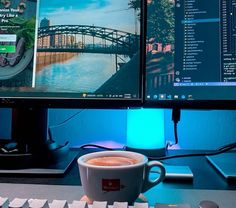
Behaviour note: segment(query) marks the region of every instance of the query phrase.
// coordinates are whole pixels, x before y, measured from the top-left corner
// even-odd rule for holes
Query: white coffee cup
[[[93,201],[106,201],[110,204],[113,204],[114,201],[127,201],[130,205],[137,199],[140,193],[143,193],[159,183],[164,179],[165,175],[165,168],[160,162],[156,161],[150,161],[149,163],[147,157],[141,154],[133,152],[127,151],[103,151],[101,152],[90,153],[82,156],[77,160],[79,168],[80,176],[81,181],[84,192],[87,197]],[[124,164],[119,166],[112,164],[107,165],[106,163],[102,165],[100,164],[89,164],[88,161],[94,158],[103,158],[100,160],[105,161],[107,157],[119,157],[130,158],[135,161],[133,164]],[[154,167],[158,167],[160,170],[160,175],[154,180],[150,180],[149,176],[150,170]],[[113,159],[108,158],[108,163]]]

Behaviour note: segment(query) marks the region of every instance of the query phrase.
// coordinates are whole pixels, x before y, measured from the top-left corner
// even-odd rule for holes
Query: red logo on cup
[[[105,191],[119,191],[121,188],[120,179],[102,179],[102,190]]]

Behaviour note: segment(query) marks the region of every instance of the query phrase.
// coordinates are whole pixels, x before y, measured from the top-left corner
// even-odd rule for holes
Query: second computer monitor
[[[208,1],[176,0],[147,0],[146,45],[146,79],[145,102],[165,106],[174,107],[173,103],[177,103],[181,107],[192,107],[196,108],[203,107],[211,108],[226,107],[233,107],[232,105],[236,99],[236,29],[235,20],[236,16],[235,9],[235,2],[226,0],[218,1],[212,0]]]

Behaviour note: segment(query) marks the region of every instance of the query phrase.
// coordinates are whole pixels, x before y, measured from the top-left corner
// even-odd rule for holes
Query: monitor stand
[[[69,150],[69,145],[67,141],[64,145],[59,145],[54,141],[48,137],[48,109],[44,108],[25,108],[16,108],[12,109],[12,138],[11,143],[15,143],[16,145],[15,149],[8,151],[6,148],[6,151],[2,151],[0,155],[0,173],[15,173],[38,174],[64,174],[69,166],[77,155],[77,153]]]

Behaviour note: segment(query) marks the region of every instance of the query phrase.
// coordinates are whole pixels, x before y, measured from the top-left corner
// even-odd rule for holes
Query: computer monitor
[[[236,99],[236,61],[235,38],[235,1],[217,1],[163,0],[147,0],[146,45],[146,77],[145,102],[147,106],[159,107],[178,108],[189,108],[198,109],[202,108],[217,109],[235,109]]]
[[[212,0],[207,1],[183,0],[147,0],[145,5],[146,17],[146,56],[145,79],[144,104],[147,107],[180,109],[184,108],[197,109],[236,109],[236,20],[236,2],[225,0],[218,1]],[[236,178],[235,159],[235,154],[228,154],[208,158],[211,163],[227,178]]]
[[[134,2],[130,0],[84,0],[80,1],[76,0],[8,0],[0,2],[0,107],[13,107],[13,130],[12,135],[26,152],[31,151],[36,152],[48,141],[47,122],[47,108],[124,108],[134,106],[140,106],[142,101],[142,77],[141,73],[142,57],[142,5],[141,0]]]

